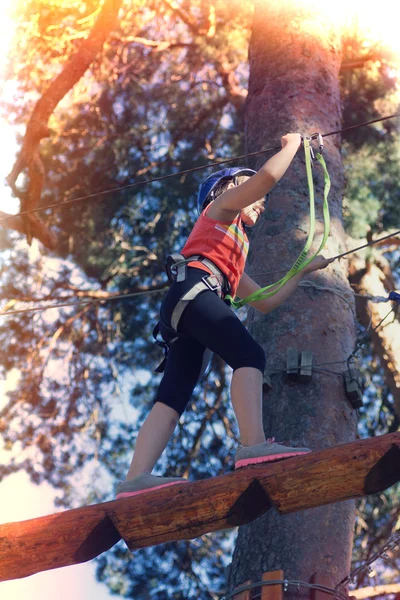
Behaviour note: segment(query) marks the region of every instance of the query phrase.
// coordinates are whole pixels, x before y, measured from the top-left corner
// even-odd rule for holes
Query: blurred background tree
[[[28,138],[21,133],[56,78],[62,79],[71,57],[78,56],[81,67],[85,40],[100,30],[103,39],[83,73],[52,111],[37,154],[11,185],[23,208],[29,206],[33,194],[38,206],[58,202],[61,208],[36,214],[44,245],[34,240],[35,226],[24,220],[1,222],[1,294],[4,310],[32,306],[46,301],[99,298],[130,291],[147,291],[146,295],[100,304],[84,305],[4,318],[0,330],[2,375],[18,370],[18,385],[0,409],[0,429],[9,460],[0,468],[1,478],[23,468],[37,485],[46,480],[59,490],[58,504],[68,508],[112,498],[116,480],[125,476],[137,432],[151,406],[159,378],[152,373],[161,356],[150,338],[166,279],[162,269],[166,254],[180,249],[195,220],[195,200],[197,185],[211,171],[205,170],[130,189],[135,183],[245,153],[244,111],[248,82],[248,51],[253,15],[252,2],[151,1],[79,2],[33,0],[15,3],[17,29],[9,60],[8,83],[13,96],[2,101],[2,110],[16,130],[21,149]],[[236,531],[138,551],[133,562],[122,543],[98,559],[98,577],[120,596],[136,598],[217,598],[226,585],[224,569],[231,559]],[[345,135],[342,149],[346,178],[344,219],[350,247],[399,226],[397,174],[399,155],[396,121],[386,121],[378,126],[359,128]],[[238,434],[228,395],[230,373],[218,357],[214,357],[203,387],[196,392],[155,472],[201,479],[231,470]],[[396,431],[400,419],[398,319],[370,335],[373,323],[378,324],[377,304],[357,301],[360,332],[368,340],[358,353],[367,384],[359,422],[360,436]],[[343,34],[341,78],[344,127],[398,110],[396,59],[387,48],[368,40],[354,24]],[[380,295],[398,286],[398,244],[394,237],[390,244],[350,257],[349,280],[356,293]],[[364,560],[399,524],[395,489],[360,502],[353,560]],[[114,26],[101,27],[107,10],[114,11]],[[91,198],[61,207],[63,201],[87,195]]]

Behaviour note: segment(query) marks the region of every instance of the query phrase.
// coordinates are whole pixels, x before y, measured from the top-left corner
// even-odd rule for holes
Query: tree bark
[[[131,550],[184,539],[191,539],[212,531],[217,531],[248,523],[273,507],[282,514],[348,498],[355,498],[385,489],[400,479],[400,436],[399,432],[289,459],[286,467],[280,462],[269,465],[256,465],[217,477],[146,492],[137,496],[66,511],[61,513],[20,522],[0,525],[0,581],[28,576],[38,572],[87,561],[107,550],[122,537]]]
[[[322,5],[308,6],[284,0],[271,0],[267,3],[260,0],[256,3],[250,51],[250,78],[246,112],[246,140],[250,152],[275,144],[286,132],[298,131],[306,135],[338,129],[341,123],[341,108],[338,76],[341,62],[341,42],[339,34],[329,23]],[[240,528],[227,586],[231,591],[246,579],[259,580],[262,573],[282,569],[287,578],[308,581],[314,572],[327,572],[337,583],[349,573],[355,517],[355,505],[352,500],[287,516],[271,511],[256,522]],[[249,313],[249,330],[267,352],[267,372],[285,368],[287,347],[313,351],[314,363],[344,361],[354,348],[356,333],[353,311],[338,295],[302,287],[283,305],[269,315],[263,315],[251,309]],[[316,372],[308,385],[288,382],[284,374],[272,374],[272,389],[264,399],[264,427],[266,435],[289,445],[308,446],[314,451],[354,440],[356,433],[356,415],[345,395],[342,378],[330,373]],[[287,173],[271,196],[262,220],[252,234],[248,268],[249,274],[291,266],[304,245],[308,230],[308,193],[302,148]],[[346,249],[341,207],[343,180],[339,135],[326,140],[324,153],[332,181],[330,196],[331,233],[324,252],[326,256],[335,256]],[[346,295],[349,291],[346,268],[340,262],[307,277],[321,286],[339,289]],[[317,214],[321,220],[322,175],[316,166],[313,170],[316,184]],[[289,591],[284,598],[305,597],[306,591]],[[257,279],[260,286],[273,282],[263,277]],[[317,230],[317,243],[321,238],[321,224]],[[334,370],[344,372],[344,364]]]

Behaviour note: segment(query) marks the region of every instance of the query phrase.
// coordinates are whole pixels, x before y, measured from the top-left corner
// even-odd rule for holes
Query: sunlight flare
[[[378,6],[376,2],[371,0],[335,0],[331,2],[326,2],[319,0],[292,0],[292,4],[299,6],[303,5],[325,15],[333,25],[339,26],[344,32],[349,31],[357,32],[358,37],[365,40],[366,46],[374,44],[380,44],[395,54],[400,64],[400,42],[399,27],[397,18],[398,10],[398,3],[394,0],[384,0]]]

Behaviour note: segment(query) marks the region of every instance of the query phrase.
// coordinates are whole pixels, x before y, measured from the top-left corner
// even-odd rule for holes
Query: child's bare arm
[[[294,276],[288,281],[272,296],[262,300],[258,300],[248,303],[253,307],[263,313],[267,314],[279,306],[293,294],[304,275],[320,269],[326,268],[333,260],[325,259],[321,254],[314,259],[301,273]],[[239,283],[237,294],[240,298],[244,298],[260,289],[260,286],[245,273],[244,273]],[[275,288],[271,288],[271,292]]]
[[[301,137],[299,133],[289,134],[282,137],[282,150],[267,161],[257,172],[241,185],[230,188],[218,197],[214,202],[220,210],[238,212],[243,208],[252,204],[266,195],[281,178],[285,173],[296,153],[301,143]]]

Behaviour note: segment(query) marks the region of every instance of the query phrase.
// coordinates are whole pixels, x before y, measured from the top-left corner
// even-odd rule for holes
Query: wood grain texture
[[[28,576],[37,572],[87,561],[112,547],[122,537],[131,550],[167,542],[194,538],[206,533],[225,529],[251,522],[274,506],[280,515],[379,492],[400,480],[400,432],[343,445],[275,463],[247,467],[221,476],[144,493],[138,496],[85,507],[22,522],[0,525],[0,581]]]

